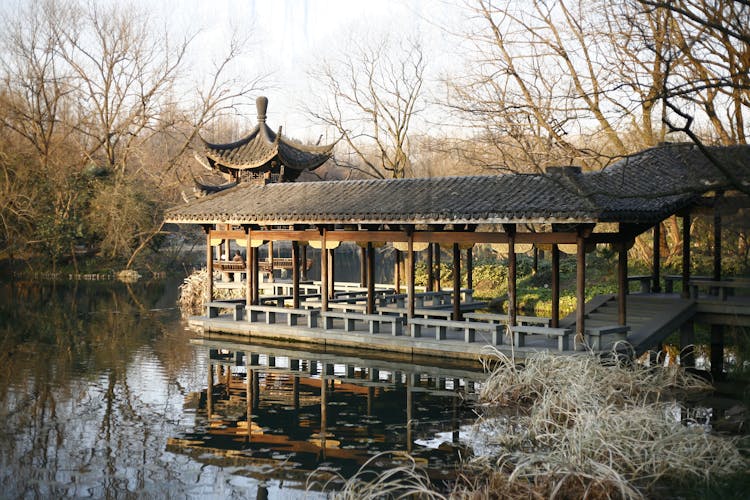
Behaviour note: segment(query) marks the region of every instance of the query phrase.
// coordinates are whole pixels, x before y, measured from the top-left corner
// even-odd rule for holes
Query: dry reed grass
[[[477,490],[498,498],[510,497],[529,488],[542,497],[641,498],[658,481],[669,478],[705,479],[746,469],[748,464],[737,448],[736,441],[707,433],[702,427],[678,421],[673,415],[674,397],[682,392],[709,390],[711,385],[675,366],[647,368],[615,361],[608,362],[592,355],[558,356],[542,353],[530,356],[521,367],[502,353],[495,351],[495,364],[482,390],[482,428],[498,452],[491,456],[477,457],[467,463],[466,475],[475,479],[457,488],[456,496],[475,499]]]
[[[206,297],[208,273],[206,269],[202,269],[193,272],[185,278],[179,288],[179,295],[178,304],[183,317],[201,314],[204,312],[204,304],[206,301]],[[234,299],[243,298],[244,289],[234,289],[214,288],[214,299],[220,300],[225,299]]]
[[[424,470],[418,467],[416,462],[410,455],[400,452],[384,452],[375,455],[362,465],[356,474],[347,480],[338,474],[331,476],[330,471],[324,470],[314,472],[308,479],[306,486],[307,491],[319,490],[329,493],[330,498],[338,500],[363,500],[389,498],[398,499],[402,498],[432,500],[446,500],[446,496],[433,490],[429,477]],[[385,469],[380,472],[371,470],[375,467],[381,468],[390,464],[395,461],[404,465]],[[324,476],[324,481],[319,481],[317,476]]]

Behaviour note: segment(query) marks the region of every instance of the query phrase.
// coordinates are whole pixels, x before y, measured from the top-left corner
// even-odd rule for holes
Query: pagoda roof
[[[264,97],[259,97],[256,101],[258,112],[258,123],[248,135],[237,141],[225,144],[217,144],[208,142],[201,138],[204,147],[203,152],[213,167],[225,171],[229,169],[242,170],[266,168],[274,161],[298,172],[315,169],[324,163],[331,157],[334,144],[318,146],[305,145],[284,137],[281,133],[281,126],[276,133],[266,124],[266,112],[268,100]]]
[[[602,222],[655,223],[694,203],[707,191],[733,190],[734,185],[696,146],[685,144],[654,147],[626,158],[600,171],[583,173],[575,167],[558,167],[543,173],[531,174],[335,181],[269,184],[264,186],[242,185],[167,211],[167,222],[206,224],[215,223],[274,225],[295,224],[489,224],[512,223],[591,223]],[[745,189],[750,187],[750,146],[708,148],[713,155],[731,165],[735,178]]]

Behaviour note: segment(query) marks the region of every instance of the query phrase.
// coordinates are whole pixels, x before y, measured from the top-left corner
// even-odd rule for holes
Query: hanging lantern
[[[558,249],[565,254],[574,255],[577,253],[577,244],[573,243],[571,244],[558,244]]]
[[[474,243],[461,243],[460,242],[459,247],[461,250],[468,250],[473,248],[474,247]]]
[[[236,239],[235,242],[239,247],[243,247],[243,248],[247,246],[247,239]]]
[[[210,241],[210,245],[213,247],[221,245],[224,241],[222,238],[211,238]]]

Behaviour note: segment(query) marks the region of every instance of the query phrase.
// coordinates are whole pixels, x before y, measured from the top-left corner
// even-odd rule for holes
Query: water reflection
[[[263,480],[273,478],[302,486],[314,470],[318,479],[329,479],[331,472],[348,478],[374,455],[387,451],[397,452],[375,462],[375,468],[390,468],[403,462],[404,452],[408,452],[427,469],[430,477],[436,481],[452,478],[460,450],[460,428],[475,418],[470,403],[476,398],[483,376],[478,366],[467,368],[430,367],[402,361],[372,361],[357,357],[297,351],[274,347],[199,340],[194,342],[207,348],[210,357],[206,369],[206,389],[188,396],[185,406],[197,409],[196,427],[169,440],[167,449],[213,465],[241,468],[243,474]]]
[[[192,332],[186,331],[175,309],[176,282],[47,284],[1,282],[0,287],[0,441],[0,496],[37,498],[142,496],[149,497],[311,497],[303,488],[306,473],[321,466],[348,475],[374,453],[383,450],[412,451],[438,478],[448,476],[456,457],[459,425],[473,420],[468,406],[482,377],[481,371],[450,367],[431,367],[401,360],[372,361],[341,355],[288,351],[221,342],[191,344]]]

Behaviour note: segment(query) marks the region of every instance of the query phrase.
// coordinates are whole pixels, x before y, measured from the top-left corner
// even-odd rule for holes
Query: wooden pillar
[[[517,279],[517,273],[515,247],[515,239],[516,227],[512,224],[507,224],[503,226],[508,236],[508,319],[508,323],[511,327],[516,325],[517,309],[517,295],[516,291]]]
[[[395,250],[394,255],[395,262],[394,263],[394,287],[396,294],[400,293],[402,280],[401,275],[401,253],[399,250]]]
[[[426,291],[433,291],[433,281],[434,283],[433,274],[434,276],[433,259],[434,247],[432,243],[428,243],[428,247],[426,267],[427,271],[427,276]]]
[[[559,305],[560,303],[560,251],[557,245],[553,243],[551,253],[551,266],[552,270],[551,285],[552,302],[551,321],[551,326],[555,328],[559,327],[560,311]]]
[[[582,342],[585,329],[585,265],[586,261],[585,254],[585,240],[579,229],[576,242],[577,246],[576,277],[576,298],[577,302],[576,319],[576,338],[578,342]]]
[[[334,249],[332,249],[327,251],[328,255],[328,271],[329,275],[328,280],[328,293],[329,299],[333,299],[335,296],[335,262]]]
[[[329,274],[328,267],[328,252],[326,248],[327,245],[326,236],[327,231],[324,227],[321,231],[321,246],[320,255],[321,261],[320,265],[321,281],[321,311],[328,311],[328,278]]]
[[[366,247],[360,247],[360,287],[365,287],[367,282],[367,264],[366,266],[367,252]]]
[[[722,238],[721,233],[722,227],[721,220],[721,216],[716,208],[714,208],[713,224],[714,228],[714,244],[713,267],[713,280],[720,281],[722,274]],[[717,195],[717,200],[719,199],[719,195]]]
[[[684,367],[694,367],[695,363],[694,344],[695,344],[694,321],[691,319],[682,324],[680,328],[680,364]]]
[[[206,302],[211,302],[213,299],[213,248],[211,245],[211,232],[210,227],[205,227],[207,238],[206,242],[207,246],[206,258],[207,264],[207,274],[206,297]]]
[[[269,241],[267,246],[268,250],[269,268],[269,282],[274,283],[274,246],[273,241]]]
[[[408,234],[407,251],[407,318],[409,321],[414,317],[415,301],[415,260],[413,248],[413,234],[410,230]]]
[[[682,239],[682,288],[681,297],[686,299],[690,297],[689,285],[691,270],[691,233],[690,235],[691,218],[689,214],[683,216]]]
[[[661,289],[660,282],[660,261],[661,231],[661,223],[659,222],[653,227],[653,246],[652,279],[652,284],[651,291],[655,293],[660,293]]]
[[[460,266],[461,258],[461,253],[459,244],[454,242],[453,245],[453,314],[453,320],[457,321],[461,320],[461,264]]]
[[[292,241],[292,292],[293,308],[299,309],[300,305],[300,290],[299,253],[299,243],[296,241]]]
[[[252,301],[251,301],[253,305],[258,305],[259,301],[260,280],[259,267],[259,257],[260,249],[251,247],[249,250],[252,263],[251,266],[252,292]]]
[[[366,258],[367,266],[367,291],[366,314],[374,314],[375,310],[375,282],[374,263],[375,259],[374,250],[372,243],[368,241],[366,249],[367,259]]]
[[[628,243],[623,241],[618,246],[618,323],[625,326],[627,319],[628,272]]]
[[[252,304],[252,263],[250,253],[252,249],[251,244],[251,234],[248,228],[246,235],[246,254],[245,258],[246,272],[246,279],[245,283],[246,287],[246,291],[245,295],[246,301],[246,305]]]
[[[441,282],[441,249],[439,243],[434,244],[435,253],[434,257],[435,271],[433,275],[434,279],[434,284],[433,289],[437,291],[441,290],[442,285]]]
[[[307,247],[308,245],[306,241],[301,247],[301,279],[306,282],[308,278],[307,273]]]
[[[467,289],[473,289],[473,246],[468,248],[466,252],[466,258],[467,280]]]

